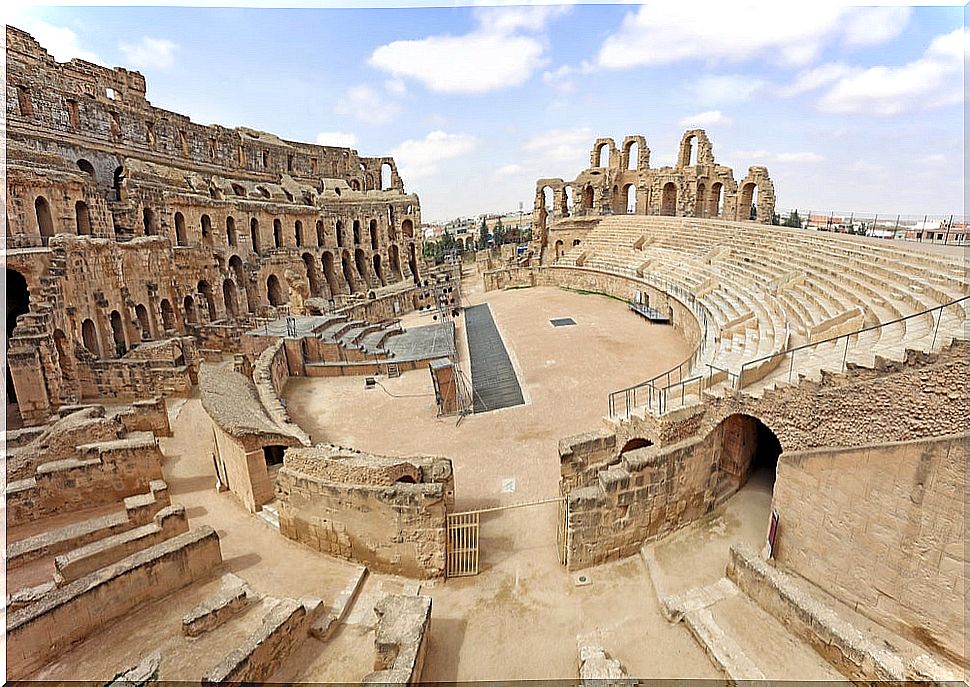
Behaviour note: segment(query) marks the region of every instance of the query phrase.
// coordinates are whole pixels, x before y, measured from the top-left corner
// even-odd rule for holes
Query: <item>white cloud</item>
[[[431,177],[439,172],[438,162],[459,157],[471,153],[480,143],[475,137],[463,134],[451,134],[438,130],[428,133],[423,139],[416,140],[412,139],[405,140],[390,152],[397,163],[402,177],[409,180]]]
[[[814,68],[802,71],[793,83],[778,89],[779,95],[786,97],[795,95],[822,87],[836,81],[852,71],[849,66],[838,63],[827,63]]]
[[[929,154],[922,157],[920,161],[924,164],[929,165],[940,165],[946,161],[946,156],[939,153]]]
[[[738,159],[751,160],[751,164],[770,163],[817,163],[825,160],[824,156],[813,152],[791,152],[773,153],[766,150],[761,149],[748,151],[742,150],[734,152],[731,156],[734,159]]]
[[[541,32],[549,20],[568,11],[569,7],[553,6],[478,8],[474,14],[479,25],[473,32],[457,36],[439,35],[419,39],[394,41],[374,49],[368,63],[398,78],[413,78],[432,91],[446,93],[479,94],[523,84],[550,61],[545,55],[548,42]]]
[[[589,127],[567,129],[553,129],[533,137],[524,143],[522,147],[523,152],[528,154],[530,158],[537,158],[543,161],[560,161],[581,162],[589,153],[596,136]]]
[[[696,127],[715,125],[728,125],[732,123],[732,120],[724,115],[720,110],[710,110],[687,116],[679,121],[680,126]]]
[[[737,62],[765,56],[790,65],[806,65],[816,58],[826,42],[842,40],[847,45],[871,44],[887,40],[898,34],[906,24],[910,12],[891,7],[863,9],[820,3],[769,3],[740,5],[736,3],[721,2],[709,4],[700,13],[692,3],[652,3],[626,15],[618,31],[604,40],[597,57],[597,64],[605,69],[666,64],[695,58],[708,62]]]
[[[385,82],[385,88],[387,92],[397,96],[402,96],[406,94],[407,90],[406,85],[402,79],[390,79]]]
[[[315,140],[317,144],[321,145],[339,147],[345,147],[352,148],[356,146],[358,141],[356,134],[348,132],[331,131],[333,132],[322,132],[318,133]]]
[[[729,74],[725,75],[710,75],[701,77],[692,83],[689,88],[697,102],[702,105],[714,106],[744,102],[749,99],[764,86],[764,82],[753,77],[737,74]]]
[[[962,28],[935,38],[920,58],[900,66],[879,66],[853,70],[840,78],[816,103],[821,111],[836,113],[863,113],[888,116],[911,110],[925,109],[963,102],[963,61],[970,44],[970,32]]]
[[[393,119],[400,110],[400,106],[393,102],[385,100],[379,92],[367,85],[359,85],[349,89],[336,99],[334,110],[337,114],[352,117],[367,124],[376,125],[385,124]]]
[[[170,40],[145,36],[138,43],[119,43],[119,48],[124,56],[127,63],[139,69],[169,69],[174,65],[175,53],[178,49],[178,45]]]
[[[67,27],[57,26],[42,21],[30,22],[27,29],[40,44],[59,62],[65,62],[75,58],[97,63],[100,61],[96,54],[80,47],[77,34]]]
[[[575,68],[564,65],[552,71],[545,71],[542,76],[543,82],[561,93],[569,93],[576,91],[576,84],[570,77],[577,71]]]
[[[521,165],[512,163],[499,168],[495,172],[495,176],[501,177],[508,176],[513,176],[522,173],[524,170]]]

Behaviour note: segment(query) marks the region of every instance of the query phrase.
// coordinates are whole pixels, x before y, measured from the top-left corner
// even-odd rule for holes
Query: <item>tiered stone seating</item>
[[[643,278],[652,284],[664,280],[696,295],[720,333],[718,344],[696,366],[693,375],[704,373],[707,363],[736,375],[754,360],[797,346],[822,341],[775,366],[743,381],[744,391],[757,394],[763,389],[804,376],[814,377],[823,369],[841,370],[844,362],[871,365],[876,355],[899,360],[907,348],[931,350],[962,334],[970,309],[970,300],[932,312],[925,312],[970,295],[970,279],[959,258],[928,252],[900,243],[795,229],[709,219],[638,216],[616,216],[603,219],[581,242],[559,259],[554,266],[573,267],[579,257],[584,268]],[[863,328],[873,328],[855,335],[829,343],[824,340]]]

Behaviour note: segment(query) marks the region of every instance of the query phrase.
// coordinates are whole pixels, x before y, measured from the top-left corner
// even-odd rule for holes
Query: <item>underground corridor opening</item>
[[[721,421],[712,435],[715,449],[715,466],[718,474],[715,503],[720,504],[751,481],[755,482],[770,493],[773,489],[778,458],[782,451],[780,443],[774,432],[756,417],[742,414],[733,414]]]

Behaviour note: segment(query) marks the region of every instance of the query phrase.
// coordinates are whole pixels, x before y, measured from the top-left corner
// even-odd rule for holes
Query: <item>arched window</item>
[[[239,313],[239,309],[236,285],[232,280],[227,278],[223,283],[223,297],[227,313],[229,317],[237,317]]]
[[[409,238],[413,238],[414,236],[413,222],[409,219],[405,219],[402,223],[402,233],[404,237]]]
[[[740,200],[738,206],[738,220],[754,220],[758,219],[757,204],[757,184],[750,182],[743,185],[741,189]]]
[[[629,170],[637,170],[639,166],[639,145],[636,141],[632,141],[627,144],[625,152],[626,162],[626,168]]]
[[[176,212],[174,220],[175,221],[176,241],[176,245],[181,246],[187,246],[187,239],[184,215],[180,212]]]
[[[351,293],[356,293],[356,280],[354,277],[350,257],[346,249],[341,256],[342,273]]]
[[[110,321],[116,357],[120,357],[124,355],[127,349],[126,338],[123,321],[121,315],[117,310],[113,310],[110,315]]]
[[[204,298],[208,314],[207,321],[214,321],[217,316],[215,301],[211,287],[206,280],[202,280],[198,283],[197,290]]]
[[[153,211],[146,206],[143,210],[143,216],[144,236],[155,235],[155,223]]]
[[[336,223],[336,239],[338,247],[344,247],[344,240],[343,227],[342,222],[338,220]]]
[[[50,206],[47,200],[42,196],[38,196],[35,200],[35,214],[42,245],[47,246],[50,238],[54,235],[55,231]]]
[[[382,286],[387,284],[386,283],[383,273],[383,268],[380,254],[374,254],[372,260],[374,272],[375,276]]]
[[[369,226],[370,240],[371,244],[371,248],[375,250],[379,248],[378,237],[378,224],[376,219],[371,219]]]
[[[168,299],[163,299],[160,303],[160,308],[162,317],[163,327],[166,332],[171,331],[176,329],[176,321],[174,309]]]
[[[296,245],[298,247],[302,247],[304,243],[303,228],[302,222],[299,220],[295,220],[294,230]]]
[[[95,170],[91,162],[85,159],[80,159],[77,161],[77,165],[80,170],[91,177],[91,180],[96,182],[97,179]]]
[[[258,220],[256,218],[252,218],[250,224],[250,232],[252,248],[255,254],[261,254],[261,249]]]
[[[275,274],[271,274],[267,280],[267,296],[270,304],[274,306],[280,306],[286,303],[286,299],[284,297],[281,285],[279,280]]]
[[[100,357],[100,352],[95,324],[91,319],[85,319],[82,324],[82,341],[85,348],[96,357]]]
[[[317,246],[324,246],[326,241],[325,232],[325,226],[323,220],[317,220],[316,224],[316,228]]]
[[[715,182],[711,187],[708,203],[707,217],[715,218],[721,216],[721,209],[720,209],[722,197],[723,185],[721,182]]]
[[[184,319],[185,323],[194,324],[198,324],[198,318],[194,298],[190,295],[186,295],[183,301]]]
[[[362,282],[365,284],[369,283],[367,263],[366,256],[363,250],[359,248],[355,250],[354,260],[358,275],[360,276]]]
[[[307,252],[302,255],[302,259],[305,267],[311,297],[316,297],[320,295],[320,287],[316,263],[313,255]]]
[[[668,182],[663,186],[661,200],[661,209],[660,214],[667,216],[675,216],[677,207],[677,185],[673,182]]]
[[[387,190],[391,189],[392,181],[392,170],[391,165],[387,163],[383,163],[381,166],[381,190]]]
[[[115,169],[113,177],[113,187],[115,191],[116,200],[120,201],[124,200],[124,191],[125,171],[123,166],[120,166]]]
[[[89,210],[87,205],[84,201],[78,200],[75,205],[76,222],[78,235],[91,235],[91,227]]]
[[[282,247],[283,243],[282,232],[282,226],[280,218],[275,218],[273,224],[274,246],[278,248]]]
[[[353,245],[360,245],[361,235],[361,229],[360,222],[357,218],[353,222]]]
[[[203,241],[208,245],[212,245],[212,236],[211,219],[207,214],[203,214],[200,219],[201,233]]]
[[[340,292],[339,285],[334,268],[334,259],[331,252],[325,251],[321,258],[324,275],[332,297],[336,295]]]
[[[604,168],[608,167],[609,163],[609,156],[610,152],[609,145],[605,143],[601,143],[597,151],[597,167]]]
[[[227,245],[232,248],[236,248],[238,245],[238,238],[234,219],[231,215],[226,218],[226,229]]]
[[[135,312],[141,332],[141,337],[142,341],[151,340],[152,336],[149,314],[147,309],[144,305],[139,303],[135,308]]]

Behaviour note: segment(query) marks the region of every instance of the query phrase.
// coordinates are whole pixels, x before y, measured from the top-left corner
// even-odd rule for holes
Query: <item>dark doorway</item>
[[[267,467],[283,464],[284,458],[285,446],[279,445],[269,445],[263,447],[264,457]]]
[[[6,324],[7,346],[9,351],[10,338],[16,325],[17,318],[21,315],[29,312],[29,293],[25,277],[14,269],[6,269],[5,273],[6,285],[6,303],[7,315]],[[8,403],[18,403],[8,362],[5,362]]]

